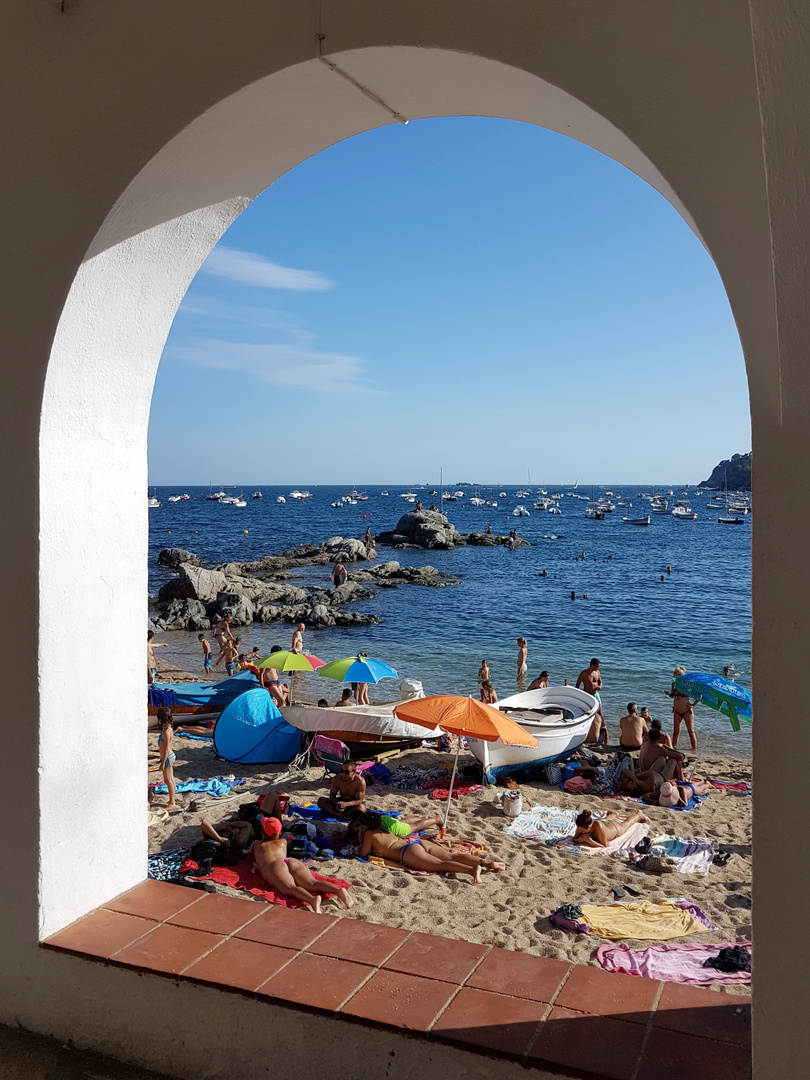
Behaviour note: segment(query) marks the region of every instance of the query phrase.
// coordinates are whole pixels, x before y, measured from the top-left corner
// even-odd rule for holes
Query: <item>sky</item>
[[[445,480],[497,485],[533,483],[699,483],[722,458],[751,449],[748,392],[739,338],[716,267],[698,239],[666,199],[618,163],[564,136],[514,121],[458,117],[395,124],[350,138],[304,162],[274,183],[242,213],[202,265],[178,311],[158,370],[149,429],[149,484],[275,485],[436,483],[443,467]]]

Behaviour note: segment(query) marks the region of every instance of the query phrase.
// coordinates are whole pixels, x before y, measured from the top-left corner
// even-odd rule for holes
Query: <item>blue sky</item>
[[[710,256],[668,202],[619,164],[570,139],[529,125],[481,118],[449,118],[393,125],[344,141],[298,166],[262,194],[230,228],[195,278],[175,319],[158,373],[152,406],[149,438],[150,484],[354,484],[436,482],[438,474],[488,484],[533,482],[698,483],[721,458],[751,448],[747,388],[740,343],[721,282]]]

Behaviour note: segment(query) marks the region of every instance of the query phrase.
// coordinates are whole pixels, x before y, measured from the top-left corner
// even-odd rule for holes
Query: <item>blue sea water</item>
[[[530,679],[546,668],[553,684],[576,677],[594,655],[602,661],[604,714],[612,730],[631,699],[670,725],[672,704],[667,695],[674,666],[717,673],[733,662],[739,682],[750,688],[751,657],[750,514],[739,527],[717,524],[718,511],[705,508],[710,496],[690,490],[687,496],[699,520],[683,523],[669,515],[654,515],[649,528],[624,525],[621,517],[647,514],[650,505],[635,494],[652,488],[610,487],[616,497],[633,500],[632,511],[619,506],[602,521],[587,520],[584,501],[563,496],[560,516],[533,509],[534,497],[518,499],[515,487],[504,487],[509,496],[497,508],[469,506],[468,498],[445,505],[445,513],[460,532],[516,529],[532,546],[511,552],[503,548],[460,547],[452,551],[377,550],[381,561],[395,559],[404,565],[429,565],[461,577],[461,584],[442,589],[409,586],[379,590],[374,598],[352,606],[381,617],[379,626],[306,631],[306,649],[327,660],[363,651],[394,665],[400,674],[420,679],[426,692],[477,693],[477,669],[485,657],[500,697],[516,692],[517,636],[528,638]],[[261,501],[245,490],[246,508],[209,501],[198,488],[152,488],[164,506],[150,510],[149,585],[153,595],[170,574],[157,566],[157,553],[165,546],[188,548],[208,565],[229,560],[247,561],[336,535],[361,537],[368,525],[374,534],[390,528],[411,507],[400,495],[406,488],[368,488],[368,502],[335,510],[330,504],[348,491],[344,488],[313,487],[311,501],[292,501],[289,488],[261,487]],[[710,734],[709,752],[750,756],[750,730],[732,733],[725,718],[699,706],[697,727]],[[165,634],[167,660],[202,676],[201,653],[196,634],[175,632]],[[244,644],[266,650],[276,642],[288,648],[293,628],[283,623],[240,629]],[[328,583],[329,568],[313,567],[300,571],[301,584]],[[334,685],[309,675],[310,690],[320,696]],[[421,487],[412,487],[426,506],[439,500]],[[530,517],[513,518],[510,512],[521,502],[530,510]],[[190,500],[169,505],[168,494],[188,492]],[[391,697],[385,682],[370,691]],[[480,488],[482,498],[498,497],[496,492]],[[571,490],[545,486],[549,493]]]

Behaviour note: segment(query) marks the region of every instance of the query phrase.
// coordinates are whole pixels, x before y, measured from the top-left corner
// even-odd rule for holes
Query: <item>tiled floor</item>
[[[579,1076],[622,1080],[743,1080],[750,1075],[750,1006],[748,998],[606,972],[600,969],[355,920],[286,909],[148,880],[45,942],[46,947],[125,967],[204,983],[305,1009],[415,1033],[422,1037]]]

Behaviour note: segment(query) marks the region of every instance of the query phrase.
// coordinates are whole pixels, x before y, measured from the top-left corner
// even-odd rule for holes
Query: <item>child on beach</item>
[[[485,682],[490,680],[490,672],[487,660],[482,660],[481,664],[478,671],[478,678],[479,684],[483,684]]]
[[[170,709],[163,707],[158,710],[157,718],[160,729],[158,744],[160,751],[160,768],[162,772],[164,782],[167,787],[169,801],[166,806],[167,810],[172,811],[178,809],[176,802],[176,789],[173,768],[176,756],[172,749],[173,717]]]
[[[210,643],[206,639],[204,634],[200,633],[198,636],[203,651],[204,665],[204,669],[207,674],[211,670],[212,662],[212,652]]]
[[[490,680],[488,679],[481,683],[480,702],[492,705],[498,701],[498,696]]]
[[[224,643],[223,655],[217,660],[217,666],[222,658],[225,660],[225,666],[228,677],[233,675],[237,669],[238,665],[238,656],[241,639],[238,637],[230,641],[226,640]]]

